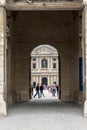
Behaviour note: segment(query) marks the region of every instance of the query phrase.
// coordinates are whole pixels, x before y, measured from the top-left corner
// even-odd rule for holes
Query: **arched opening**
[[[41,44],[43,45],[38,46],[32,50],[31,55],[31,83],[32,89],[31,93],[34,89],[34,92],[32,98],[33,98],[35,91],[35,87],[37,92],[37,84],[39,84],[39,92],[40,94],[40,90],[41,86],[43,86],[43,90],[44,92],[49,91],[50,91],[50,94],[49,99],[51,95],[52,97],[53,95],[52,96],[53,88],[54,86],[55,90],[55,94],[57,98],[59,98],[57,86],[59,86],[60,83],[59,82],[59,56],[57,50],[52,46],[45,44]],[[55,86],[53,85],[55,82]],[[37,95],[38,97],[38,94]]]
[[[11,22],[11,24],[9,23],[9,26],[11,34],[10,40],[8,37],[7,60],[8,58],[7,63],[8,64],[7,69],[7,94],[8,92],[7,98],[9,105],[10,103],[19,102],[27,102],[30,100],[31,90],[31,86],[36,87],[37,83],[41,84],[42,80],[43,77],[47,78],[47,86],[51,85],[56,82],[56,77],[52,74],[51,73],[54,69],[57,73],[56,68],[59,68],[59,75],[58,82],[61,88],[60,90],[61,96],[60,95],[61,101],[78,102],[79,104],[79,102],[83,103],[83,91],[82,86],[80,87],[81,82],[79,84],[79,79],[81,81],[81,77],[79,77],[79,70],[81,74],[82,63],[81,65],[81,60],[77,60],[81,57],[82,57],[81,50],[81,44],[79,40],[78,28],[79,24],[79,12],[77,11],[59,11],[55,10],[57,11],[25,11],[19,12],[21,11],[13,12],[9,11],[8,14],[8,18],[10,18]],[[40,49],[41,45],[47,45],[46,47],[50,46],[56,48],[58,55],[59,66],[57,67],[55,58],[50,57],[50,61],[45,56],[46,51],[44,47],[43,56],[40,60],[40,56],[42,56],[39,50],[39,54],[37,54],[37,49]],[[41,62],[44,58],[45,62],[43,69],[41,66]],[[31,53],[34,49],[35,51],[34,58],[31,57]],[[48,73],[47,71],[49,67],[49,62],[51,62],[52,59],[52,62],[51,67],[49,71]],[[33,74],[34,78],[31,78],[31,73],[32,69],[34,73],[34,69],[35,70],[35,74]],[[38,67],[39,69],[37,74],[37,66],[40,66]],[[40,69],[44,70],[41,73]],[[38,63],[36,58],[38,56]],[[80,66],[80,71],[79,68],[79,64]],[[15,18],[12,16],[16,16]],[[50,76],[54,76],[53,78]],[[10,22],[9,20],[7,21]],[[38,74],[38,79],[37,77]]]

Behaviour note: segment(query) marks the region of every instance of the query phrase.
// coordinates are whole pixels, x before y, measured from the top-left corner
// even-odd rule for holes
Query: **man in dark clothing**
[[[39,82],[36,87],[36,94],[34,95],[34,99],[38,93],[38,99],[39,97],[39,91],[40,87],[39,86]]]
[[[44,98],[45,96],[43,92],[44,88],[42,84],[41,84],[40,88],[41,98],[43,94]]]

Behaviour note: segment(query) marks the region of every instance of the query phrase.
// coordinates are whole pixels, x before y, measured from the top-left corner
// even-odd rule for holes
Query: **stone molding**
[[[83,3],[80,1],[76,2],[78,1],[75,2],[75,1],[70,2],[72,1],[65,1],[61,2],[63,1],[59,1],[57,2],[37,2],[39,3],[35,2],[30,4],[30,3],[23,2],[25,3],[21,2],[17,2],[11,3],[13,2],[7,2],[6,7],[7,10],[81,10],[83,7]]]

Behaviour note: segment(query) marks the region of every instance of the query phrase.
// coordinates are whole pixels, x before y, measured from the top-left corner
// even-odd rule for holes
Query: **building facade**
[[[58,76],[59,78],[58,63],[58,54],[56,49],[50,46],[46,45],[42,45],[38,47],[33,50],[31,54],[31,83],[33,86],[34,88],[38,83],[41,84],[42,84],[46,86],[50,86],[54,83],[52,82],[57,82],[55,83],[59,84],[59,80]]]

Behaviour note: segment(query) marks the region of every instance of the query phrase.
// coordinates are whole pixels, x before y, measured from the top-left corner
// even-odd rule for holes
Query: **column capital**
[[[7,5],[6,4],[6,0],[0,0],[0,7]]]

